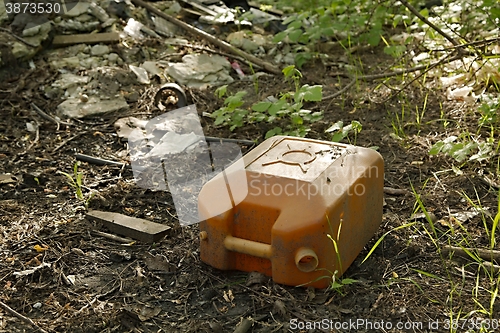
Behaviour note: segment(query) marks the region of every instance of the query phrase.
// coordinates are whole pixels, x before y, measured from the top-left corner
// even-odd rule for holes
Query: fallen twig
[[[391,195],[397,195],[395,196],[401,195],[405,195],[410,193],[408,190],[404,189],[399,189],[388,187],[383,187],[384,193]]]
[[[487,39],[461,44],[456,46],[452,46],[440,49],[433,49],[432,52],[444,52],[458,48],[462,48],[470,46],[485,46],[500,41],[500,38],[495,38]]]
[[[24,316],[8,306],[8,305],[0,301],[0,306],[5,310],[16,317],[27,323],[31,325],[35,328],[38,329],[36,330],[43,333],[47,333],[48,332],[38,326],[34,321],[29,318]]]
[[[80,161],[86,162],[97,165],[114,165],[122,167],[126,166],[126,164],[124,163],[108,160],[95,157],[83,154],[76,153],[78,154],[75,154],[76,159]]]
[[[492,269],[495,274],[499,272],[500,272],[500,266],[487,261],[482,262],[483,266],[489,269]]]
[[[400,1],[405,7],[422,21],[441,35],[449,41],[456,47],[460,47],[458,49],[459,52],[463,52],[463,49],[460,44],[454,39],[422,15],[421,16],[420,12],[409,3],[405,0],[400,0]]]
[[[52,151],[52,153],[54,153],[56,152],[69,142],[73,140],[79,136],[88,133],[85,131],[76,134],[63,142]]]
[[[322,101],[335,98],[341,95],[342,94],[355,84],[355,83],[357,79],[355,78],[343,88],[337,92],[333,94],[322,97]]]
[[[40,116],[46,120],[53,122],[57,124],[57,129],[58,131],[61,124],[66,125],[71,125],[70,123],[64,122],[61,121],[51,116],[39,108],[35,103],[31,103],[31,105],[35,112],[40,115]]]
[[[500,251],[496,250],[466,248],[451,246],[446,246],[442,248],[444,254],[454,253],[462,257],[471,258],[471,257],[468,253],[475,255],[484,260],[490,260],[488,261],[494,260],[500,263]]]
[[[266,62],[259,58],[236,48],[230,44],[219,39],[197,28],[190,25],[167,14],[161,11],[155,7],[141,0],[131,0],[135,5],[140,6],[146,9],[154,14],[167,20],[175,24],[189,32],[193,34],[203,38],[212,43],[229,52],[240,56],[244,58],[247,62],[258,65],[270,72],[274,74],[281,74],[281,70],[275,66],[270,63]]]
[[[103,232],[94,230],[90,232],[92,233],[91,234],[109,239],[118,242],[127,244],[134,243],[135,241],[129,238],[126,238]]]

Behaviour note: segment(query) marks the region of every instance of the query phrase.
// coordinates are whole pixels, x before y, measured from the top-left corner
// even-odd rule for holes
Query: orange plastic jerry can
[[[373,236],[382,221],[384,172],[383,158],[375,150],[349,145],[294,137],[276,136],[265,141],[234,164],[241,167],[230,167],[204,185],[198,197],[198,205],[200,217],[200,253],[202,261],[218,269],[224,270],[257,271],[272,277],[275,282],[293,286],[311,286],[325,289],[331,282],[333,276],[341,276]]]

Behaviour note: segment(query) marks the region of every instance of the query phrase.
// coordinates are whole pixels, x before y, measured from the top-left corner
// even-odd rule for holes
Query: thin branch
[[[23,321],[31,325],[35,328],[37,329],[37,331],[44,333],[48,333],[48,332],[38,326],[37,325],[33,320],[19,313],[13,309],[11,308],[6,304],[0,301],[0,305],[1,307],[12,315],[13,315]]]
[[[356,78],[350,82],[343,88],[337,92],[333,94],[326,96],[322,97],[322,101],[335,98],[341,95],[342,94],[354,85],[357,80]]]
[[[150,12],[178,26],[195,35],[204,39],[233,54],[243,57],[247,63],[260,66],[271,73],[279,75],[281,74],[281,69],[272,64],[239,49],[224,41],[209,34],[204,31],[182,21],[161,11],[154,6],[141,0],[131,0],[136,5],[144,8]]]
[[[396,70],[392,72],[382,73],[378,74],[366,75],[355,78],[352,81],[339,91],[331,95],[326,96],[322,98],[322,101],[338,97],[340,95],[353,86],[356,80],[363,80],[368,81],[385,78],[389,78],[395,76],[406,74],[414,72],[421,70],[425,70],[425,73],[431,69],[439,65],[451,62],[462,58],[462,55],[457,55],[450,58],[447,56],[443,57],[437,61],[430,64],[417,66],[409,69]],[[408,86],[408,83],[405,87],[398,91],[398,93]],[[424,74],[421,73],[417,78]],[[409,84],[415,81],[413,80]]]
[[[400,0],[400,1],[405,7],[422,21],[428,25],[455,46],[461,48],[459,48],[459,52],[463,52],[463,50],[458,42],[446,33],[439,28],[439,27],[432,23],[426,18],[423,15],[422,16],[418,10],[405,0]]]
[[[122,237],[107,233],[95,230],[94,230],[90,232],[90,233],[96,236],[104,237],[105,238],[118,242],[126,244],[130,244],[135,242],[133,239],[127,238]]]
[[[31,105],[35,112],[40,115],[40,116],[46,120],[53,122],[57,124],[57,129],[58,131],[61,124],[62,124],[67,126],[72,124],[65,122],[63,122],[51,116],[39,108],[35,103],[31,103]]]
[[[71,137],[63,142],[52,151],[52,153],[54,153],[56,152],[69,142],[78,137],[81,135],[85,134],[88,132],[86,131],[82,132],[80,132]]]
[[[446,246],[441,249],[444,254],[454,253],[462,257],[466,258],[470,258],[469,253],[476,255],[480,258],[484,260],[489,260],[489,261],[493,260],[499,262],[500,262],[500,251],[496,250],[485,249],[477,248],[479,249],[468,248],[464,248],[453,246]]]

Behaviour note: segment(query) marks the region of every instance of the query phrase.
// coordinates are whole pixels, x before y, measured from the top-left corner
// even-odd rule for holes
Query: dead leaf
[[[41,246],[37,244],[33,247],[36,251],[40,253],[44,252],[49,249],[49,247],[45,245]]]
[[[250,272],[248,275],[247,280],[245,285],[248,287],[248,286],[255,285],[255,284],[262,285],[266,280],[267,279],[265,275],[259,272]]]
[[[0,174],[0,184],[4,184],[15,183],[19,180],[16,177],[9,173],[5,174]]]
[[[284,317],[286,314],[287,313],[285,304],[284,303],[284,302],[278,299],[274,302],[273,309],[275,313],[282,317]]]
[[[451,228],[456,227],[460,224],[456,223],[459,222],[453,217],[451,216],[447,219],[442,219],[438,220],[438,223],[443,226],[446,227]]]
[[[308,287],[307,288],[307,294],[306,301],[312,301],[316,296],[315,292],[315,288],[310,286]]]
[[[142,304],[138,304],[133,307],[134,312],[138,315],[138,317],[141,321],[145,321],[157,316],[161,311],[161,307],[152,307]]]
[[[234,296],[232,290],[227,291],[229,292],[224,291],[223,297],[226,301],[226,302],[230,303],[234,300]]]
[[[145,262],[149,270],[155,271],[174,272],[176,269],[174,265],[170,264],[166,257],[160,254],[158,254],[154,256],[148,253],[147,252],[144,256],[144,258]]]
[[[135,210],[133,208],[129,207],[125,207],[124,209],[126,212],[130,214],[134,214],[135,212]]]
[[[71,251],[72,252],[78,255],[85,256],[85,255],[84,251],[78,248],[72,248]]]

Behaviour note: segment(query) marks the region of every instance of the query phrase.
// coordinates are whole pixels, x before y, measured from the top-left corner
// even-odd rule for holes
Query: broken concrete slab
[[[81,76],[70,73],[62,73],[56,81],[51,84],[51,86],[57,88],[62,89],[64,90],[76,85],[84,85],[89,82],[89,77],[87,76]]]
[[[96,96],[91,96],[85,103],[79,98],[70,98],[58,105],[57,110],[59,116],[63,116],[71,118],[83,118],[89,116],[98,115],[106,113],[125,110],[129,107],[124,97],[123,96],[113,97],[109,99],[102,99]]]
[[[84,34],[62,35],[58,35],[54,37],[52,44],[55,47],[62,47],[77,44],[85,44],[112,43],[116,43],[120,41],[119,33],[112,32],[110,33],[106,33]]]
[[[72,2],[69,2],[66,6],[68,7],[66,8],[71,8],[71,10],[65,12],[64,17],[76,17],[88,12],[90,6],[90,2],[87,2],[76,1]]]
[[[158,242],[167,234],[171,227],[162,224],[156,223],[143,219],[127,216],[119,213],[99,211],[97,210],[90,210],[86,216],[88,219],[101,222],[109,231],[147,243]]]
[[[196,54],[188,54],[182,58],[183,62],[171,64],[167,70],[167,74],[169,75],[177,82],[192,88],[198,88],[203,89],[212,86],[228,84],[235,80],[229,75],[231,65],[226,58],[218,55]]]

